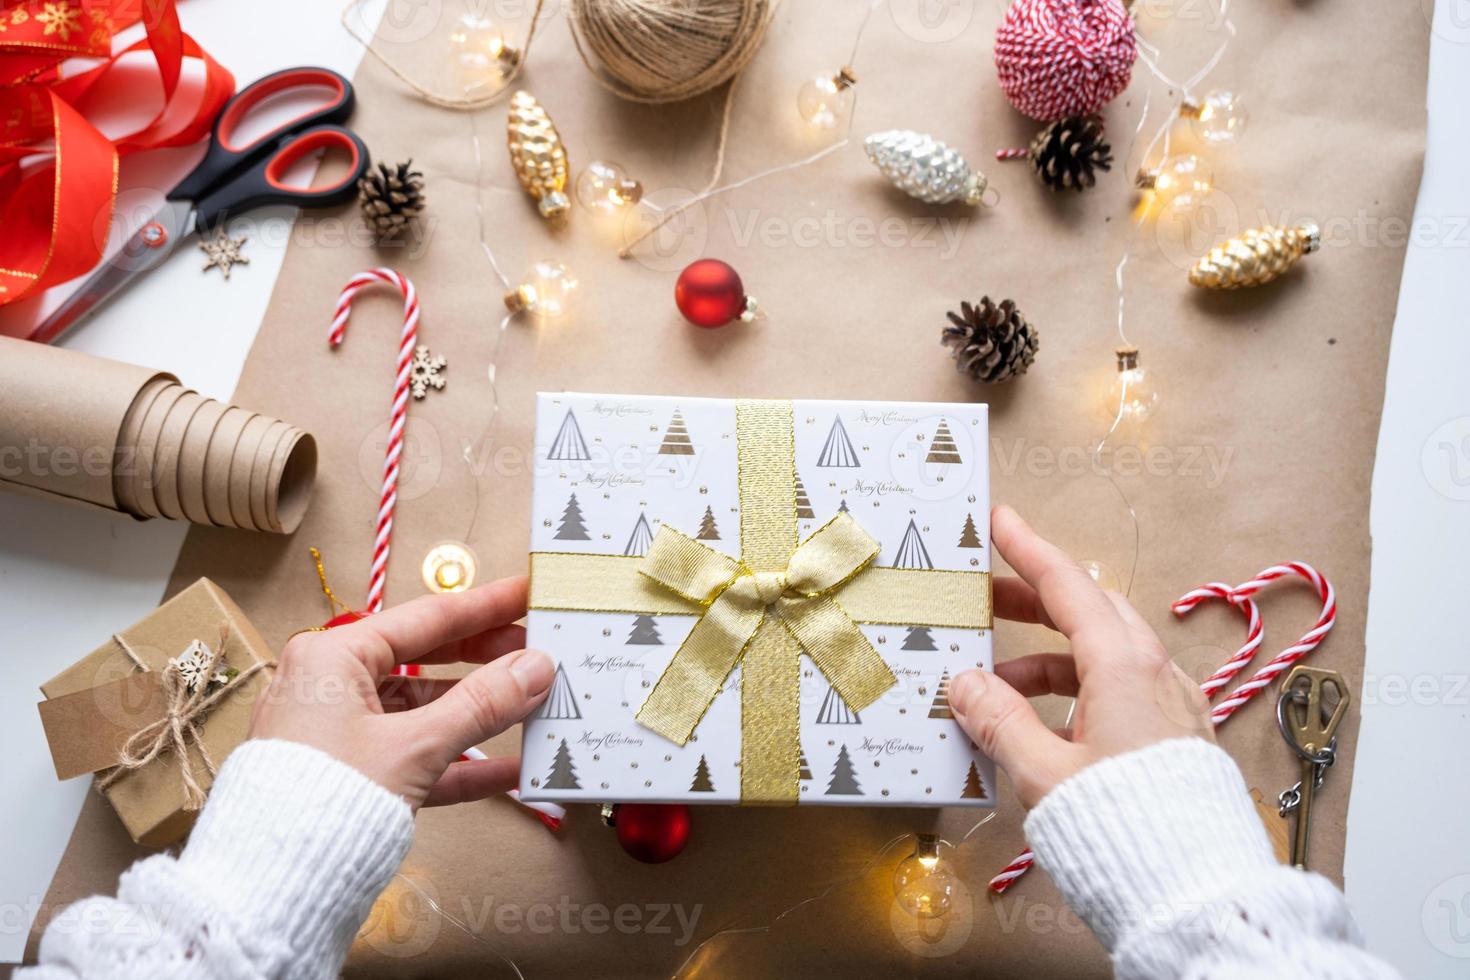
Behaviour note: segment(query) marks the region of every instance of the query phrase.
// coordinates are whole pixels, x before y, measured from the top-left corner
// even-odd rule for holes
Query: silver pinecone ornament
[[[871,135],[864,141],[864,149],[869,159],[897,188],[922,201],[937,204],[960,202],[973,206],[981,204],[988,184],[986,177],[971,167],[959,152],[928,135],[906,130],[892,130]]]

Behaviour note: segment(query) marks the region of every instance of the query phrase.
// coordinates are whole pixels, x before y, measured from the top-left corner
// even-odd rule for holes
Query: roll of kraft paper
[[[282,533],[293,533],[305,515],[314,482],[317,454],[313,436],[284,422],[203,397],[185,387],[171,374],[35,343],[0,337],[0,488],[129,514],[138,519],[162,517],[207,525]]]

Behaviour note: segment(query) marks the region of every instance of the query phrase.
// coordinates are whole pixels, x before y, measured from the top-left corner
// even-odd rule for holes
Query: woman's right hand
[[[949,693],[950,708],[977,746],[1007,772],[1024,806],[1033,807],[1056,785],[1095,762],[1172,738],[1194,736],[1213,741],[1207,701],[1195,683],[1173,663],[1152,629],[1121,595],[1103,590],[1086,571],[1054,545],[1037,535],[1012,508],[998,505],[991,514],[991,541],[1020,577],[997,577],[994,582],[995,611],[998,618],[1045,625],[1061,632],[1069,642],[1071,653],[1033,653],[998,664],[994,673],[972,669],[953,678]],[[1043,694],[1057,694],[1077,698],[1070,732],[1052,732],[1026,699]]]

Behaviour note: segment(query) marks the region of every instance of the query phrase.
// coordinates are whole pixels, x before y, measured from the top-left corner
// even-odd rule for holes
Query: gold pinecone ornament
[[[522,187],[538,204],[538,208],[543,218],[552,219],[562,216],[569,210],[570,201],[566,193],[569,169],[565,147],[557,130],[546,111],[532,95],[522,90],[514,93],[510,102],[508,118],[508,146],[513,168]]]
[[[941,343],[950,349],[959,370],[984,383],[1002,383],[1026,372],[1033,362],[1039,346],[1038,332],[1009,299],[996,304],[986,295],[975,305],[962,301],[960,312],[947,313],[950,322],[943,329]]]
[[[423,212],[425,200],[423,190],[423,173],[413,170],[411,159],[392,167],[380,162],[375,170],[370,170],[359,179],[358,184],[360,208],[379,241],[395,238],[406,229],[412,220]]]
[[[1194,286],[1210,289],[1232,289],[1253,287],[1269,283],[1282,275],[1303,256],[1320,248],[1320,230],[1317,225],[1307,222],[1295,227],[1267,226],[1250,230],[1215,247],[1195,264],[1189,273],[1189,280]]]

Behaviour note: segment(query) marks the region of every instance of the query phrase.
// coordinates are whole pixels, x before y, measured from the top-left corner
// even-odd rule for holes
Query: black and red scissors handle
[[[357,135],[339,125],[349,118],[355,105],[352,85],[340,74],[321,67],[296,67],[266,75],[236,94],[225,106],[216,120],[208,150],[198,166],[166,196],[171,199],[196,202],[196,226],[203,231],[225,215],[262,205],[278,203],[304,207],[327,207],[347,202],[355,195],[357,181],[370,165],[368,150]],[[285,121],[245,143],[238,139],[239,126],[247,114],[262,102],[287,90],[318,87],[329,92],[327,101]],[[329,187],[305,189],[285,184],[284,176],[304,156],[334,147],[346,151],[352,159],[346,175]]]

